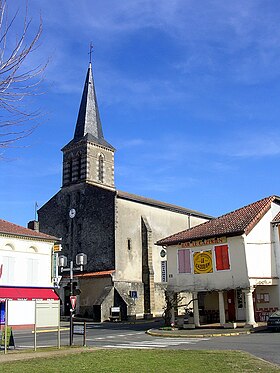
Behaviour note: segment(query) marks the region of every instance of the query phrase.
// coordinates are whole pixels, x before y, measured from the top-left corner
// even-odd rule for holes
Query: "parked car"
[[[278,329],[280,332],[280,310],[273,312],[269,317],[267,321],[267,327],[269,330],[273,330],[277,331]]]

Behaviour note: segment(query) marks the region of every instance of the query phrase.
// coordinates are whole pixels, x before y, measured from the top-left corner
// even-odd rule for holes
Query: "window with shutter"
[[[180,249],[182,250],[178,250],[178,267],[179,273],[191,273],[191,269],[190,254],[190,250],[188,249]]]
[[[228,245],[218,245],[220,246],[215,246],[215,251],[216,265],[216,269],[217,271],[222,270],[228,270],[230,269],[229,256],[228,249]]]

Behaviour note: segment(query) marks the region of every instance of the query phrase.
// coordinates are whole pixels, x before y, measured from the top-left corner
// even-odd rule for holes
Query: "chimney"
[[[28,228],[33,230],[37,232],[39,232],[39,221],[33,220],[28,222],[28,226],[27,226]]]

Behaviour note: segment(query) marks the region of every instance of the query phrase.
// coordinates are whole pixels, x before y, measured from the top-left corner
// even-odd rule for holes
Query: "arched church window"
[[[77,164],[78,168],[78,178],[80,181],[81,177],[81,157],[79,157],[78,160],[78,166]]]
[[[78,153],[77,160],[77,177],[79,181],[81,178],[81,166],[82,162],[81,155],[82,154]]]
[[[71,158],[68,163],[69,167],[69,182],[71,182],[73,178],[73,162],[72,158]]]
[[[103,183],[104,181],[104,155],[102,154],[99,155],[98,166],[98,180]]]

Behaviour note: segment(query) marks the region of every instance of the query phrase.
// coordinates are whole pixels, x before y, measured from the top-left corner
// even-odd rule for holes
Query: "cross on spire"
[[[93,46],[92,42],[90,42],[89,51],[88,55],[89,54],[90,55],[90,59],[89,61],[91,64],[92,60],[92,56]]]

